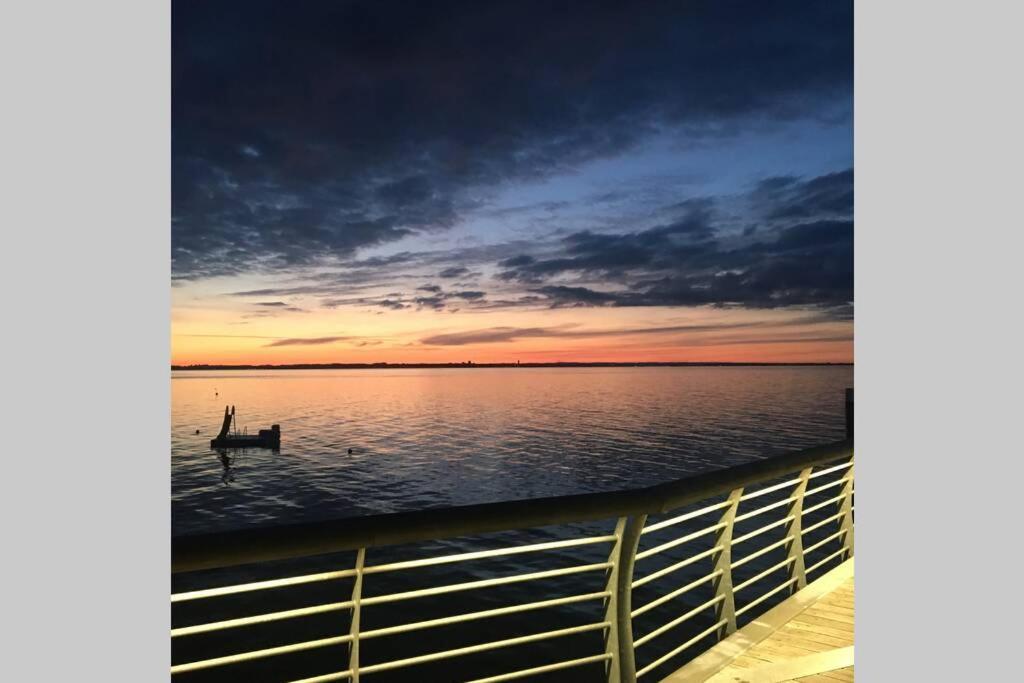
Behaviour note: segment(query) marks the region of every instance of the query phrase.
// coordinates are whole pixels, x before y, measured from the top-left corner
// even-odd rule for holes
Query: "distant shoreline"
[[[338,363],[316,364],[250,365],[171,365],[171,371],[216,370],[329,370],[372,369],[444,369],[448,368],[463,369],[490,368],[564,368],[597,367],[781,367],[785,366],[812,367],[844,366],[852,367],[855,363],[833,362],[644,362],[564,362],[542,363],[531,362],[521,363]]]

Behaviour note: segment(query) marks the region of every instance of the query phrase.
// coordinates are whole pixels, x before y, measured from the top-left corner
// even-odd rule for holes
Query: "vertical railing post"
[[[621,683],[619,642],[617,624],[618,594],[618,583],[622,538],[627,518],[622,516],[617,521],[614,533],[616,539],[610,552],[608,560],[612,565],[607,573],[606,590],[610,596],[605,600],[605,611],[604,620],[613,625],[605,632],[605,653],[610,656],[606,664],[606,675],[608,683]]]
[[[359,683],[359,643],[361,608],[361,598],[363,578],[363,571],[365,560],[365,548],[361,548],[357,551],[355,567],[355,578],[351,597],[352,605],[350,632],[351,637],[349,667],[351,674],[350,680],[355,683]]]
[[[806,583],[805,561],[802,540],[802,519],[804,498],[812,468],[805,468],[800,473],[798,482],[794,491],[795,500],[789,505],[787,516],[792,517],[791,521],[786,525],[784,537],[793,536],[792,540],[786,545],[787,551],[787,557],[790,561],[789,568],[790,579],[795,581],[791,584],[789,592],[791,594],[805,587]]]
[[[716,603],[715,612],[718,621],[725,620],[725,625],[717,631],[719,640],[736,631],[736,599],[732,592],[732,528],[736,518],[736,512],[739,508],[739,500],[743,493],[743,487],[733,488],[728,498],[729,504],[718,523],[723,525],[715,536],[715,545],[723,548],[712,556],[714,564],[713,571],[721,571],[714,583],[716,598],[722,598]]]
[[[612,655],[606,670],[608,683],[633,683],[636,679],[636,671],[633,640],[631,596],[635,556],[641,533],[646,522],[647,514],[618,519],[615,534],[617,538],[610,560],[613,564],[608,580],[608,589],[611,595],[606,607],[605,620],[612,624],[606,643],[606,651]]]
[[[721,572],[714,582],[715,597],[720,599],[716,604],[716,617],[718,621],[725,620],[726,624],[718,630],[718,638],[721,639],[737,630],[735,604],[731,568],[731,551],[734,523],[739,504],[743,491],[742,487],[733,490],[728,497],[729,504],[722,515],[719,523],[724,525],[717,533],[715,539],[715,546],[721,546],[721,550],[713,555],[713,571]]]
[[[844,483],[842,491],[843,498],[840,502],[840,511],[841,515],[839,519],[840,529],[844,533],[841,537],[844,551],[840,558],[846,560],[853,556],[854,552],[853,496],[854,486],[854,465],[852,462],[845,476],[849,480]]]

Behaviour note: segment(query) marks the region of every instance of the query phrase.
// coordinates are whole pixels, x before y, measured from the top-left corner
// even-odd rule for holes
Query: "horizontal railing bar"
[[[631,617],[634,618],[672,599],[681,595],[698,586],[711,580],[724,573],[721,569],[713,572],[701,578],[695,580],[677,589],[658,598],[631,612]]]
[[[725,527],[727,525],[723,522],[669,541],[636,554],[635,560],[641,560],[700,537],[714,532]]]
[[[722,620],[661,657],[637,672],[637,678],[648,673],[659,666],[663,663],[691,646],[719,628],[727,623],[727,620]]]
[[[802,515],[806,515],[817,510],[832,504],[839,502],[845,498],[846,494],[842,494],[807,508],[803,510]]]
[[[852,455],[853,442],[848,440],[689,476],[675,481],[644,488],[433,509],[183,536],[172,539],[172,572],[191,571],[352,550],[559,524],[585,522],[645,513],[658,514],[677,509],[753,483],[774,479],[810,466],[828,463]]]
[[[803,553],[805,556],[809,553],[821,547],[831,541],[837,539],[841,536],[846,533],[847,529],[842,529],[837,532],[832,534],[831,535],[804,549]]]
[[[842,554],[843,553],[848,551],[848,549],[844,547],[826,557],[814,565],[806,569],[806,574],[817,569],[829,561]]]
[[[592,600],[607,598],[611,596],[610,591],[605,591],[587,594],[547,600],[451,616],[360,632],[359,636],[362,640],[457,623],[522,612]]]
[[[290,683],[327,683],[332,681],[343,680],[351,678],[353,673],[351,670],[344,671],[328,674],[293,681]]]
[[[815,472],[811,473],[808,478],[812,479],[851,467],[853,463],[852,460]]]
[[[797,581],[799,577],[793,577],[777,587],[767,592],[741,609],[737,610],[736,614],[737,618],[747,611],[751,609],[778,592]]]
[[[644,636],[634,641],[634,648],[639,647],[674,627],[686,621],[695,615],[725,599],[725,595],[719,595],[673,620],[667,623]]]
[[[751,561],[793,540],[796,536],[790,535],[744,557],[741,559],[731,564],[731,568],[734,569],[738,568]]]
[[[364,567],[363,575],[380,573],[464,561],[533,552],[592,544],[612,542],[617,540],[615,535],[603,536],[564,540],[504,548],[419,559]]]
[[[364,597],[360,600],[361,605],[366,606],[462,591],[528,581],[592,571],[608,569],[614,565],[610,562],[580,565],[565,568],[497,578],[480,580],[434,587],[378,596]]]
[[[278,579],[268,580],[181,593],[171,595],[171,603],[211,597],[216,597],[250,591],[284,587],[314,582],[345,578],[354,576],[356,572],[352,569],[328,572]]]
[[[502,681],[512,680],[549,672],[561,670],[577,666],[604,661],[609,659],[613,656],[609,653],[605,654],[595,655],[531,668],[471,681],[468,683],[498,683]]]
[[[735,594],[749,586],[764,578],[773,572],[795,561],[797,557],[789,557],[763,571],[751,578],[735,586],[733,590],[734,594]]]
[[[747,533],[732,540],[731,547],[735,548],[735,546],[759,535],[778,526],[782,526],[794,520],[796,517],[791,515],[779,520],[770,523],[753,531]]]
[[[749,500],[789,487],[795,486],[801,480],[798,478],[796,479],[788,480],[778,484],[746,494],[740,497],[740,502]]]
[[[676,571],[713,554],[724,549],[724,546],[719,545],[712,548],[684,559],[681,561],[645,576],[632,582],[631,587],[637,588],[666,575]]]
[[[805,497],[815,494],[833,487],[838,486],[847,482],[852,481],[852,477],[844,477],[807,491],[804,493]]]
[[[360,674],[368,674],[380,671],[390,670],[443,659],[533,642],[602,629],[608,629],[611,625],[610,621],[601,622],[555,630],[470,646],[376,664],[360,667]]]
[[[802,530],[801,534],[803,535],[813,531],[828,523],[836,521],[846,513],[842,512],[839,512],[820,521]]]
[[[687,513],[647,526],[642,530],[641,535],[657,531],[670,526],[701,516],[728,506],[731,503],[727,500]]]
[[[354,605],[351,601],[346,601],[257,615],[172,629],[171,638],[239,627],[285,619],[294,618],[327,612],[348,609]]]
[[[327,683],[330,681],[344,681],[345,679],[352,678],[352,670],[350,669],[346,671],[342,671],[332,674],[325,674],[322,676],[314,676],[311,678],[305,678],[295,681],[291,681],[291,683]]]
[[[769,504],[755,510],[736,517],[733,523],[737,523],[741,522],[768,511],[791,503],[797,500],[797,496],[791,496],[791,497]]]
[[[181,673],[273,656],[333,645],[346,643],[352,640],[351,634],[334,637],[269,648],[182,664],[171,667],[171,674]]]

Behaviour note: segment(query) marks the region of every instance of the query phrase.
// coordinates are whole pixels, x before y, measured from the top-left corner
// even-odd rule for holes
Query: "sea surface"
[[[852,384],[852,366],[825,367],[541,368],[313,371],[177,372],[172,377],[172,521],[174,535],[319,519],[644,486],[791,450],[840,440],[845,434],[844,389]],[[704,557],[632,591],[633,606],[647,604],[686,584],[697,586],[632,620],[637,638],[695,609],[695,615],[637,649],[637,666],[653,665],[691,638],[692,645],[651,670],[651,680],[660,680],[714,642],[715,610],[699,608],[714,597],[712,583],[697,581],[711,572],[713,535],[707,534],[637,561],[633,579],[660,571],[704,551]],[[602,600],[591,600],[366,640],[359,645],[361,666],[603,621]],[[360,618],[363,630],[606,590],[604,570],[366,606]],[[366,597],[605,562],[611,547],[603,543],[367,575],[361,589]],[[470,680],[603,652],[602,631],[597,630],[372,674],[378,683]],[[342,610],[172,639],[172,661],[177,664],[348,634],[351,614]],[[354,587],[350,578],[174,604],[171,621],[175,628],[346,600]],[[612,533],[617,520],[612,519],[369,548],[365,566]],[[175,676],[176,681],[297,680],[347,669],[348,646],[333,645]],[[173,575],[173,593],[353,567],[356,558],[349,552]],[[225,405],[235,405],[239,427],[251,432],[280,423],[282,436],[280,453],[256,449],[220,454],[208,445],[220,427]],[[734,583],[750,580],[737,604],[748,604],[786,581],[785,547],[780,546],[733,570]],[[641,550],[698,532],[715,522],[713,513],[645,535]],[[839,561],[826,559],[840,547],[832,524],[807,534],[805,544],[824,543],[807,557],[826,571]],[[541,683],[605,681],[602,662],[530,678]],[[771,511],[735,525],[737,535],[781,519],[787,508],[773,505]],[[781,527],[736,551],[752,555],[784,533]],[[744,616],[741,625],[786,597],[783,590]],[[789,496],[786,489],[753,499],[755,508]],[[826,507],[804,517],[809,525],[835,512]],[[681,513],[677,510],[649,518],[647,524]]]
[[[852,366],[794,367],[544,368],[257,371],[179,371],[172,374],[172,523],[174,535],[310,520],[642,486],[844,438],[844,388],[853,385]],[[280,423],[282,436],[281,452],[253,449],[221,455],[209,443],[219,429],[226,404],[236,406],[237,427],[252,432]]]

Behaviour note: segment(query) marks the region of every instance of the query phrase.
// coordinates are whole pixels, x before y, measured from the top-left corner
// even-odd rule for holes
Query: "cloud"
[[[328,337],[306,338],[291,338],[281,339],[266,345],[269,347],[294,346],[301,346],[324,345],[331,344],[336,342],[355,339],[354,337],[344,336],[332,336]]]
[[[804,182],[794,176],[774,177],[762,180],[752,194],[752,199],[769,220],[803,220],[825,217],[840,217],[851,216],[853,212],[853,169],[847,169],[839,172],[823,175]]]
[[[614,225],[576,231],[548,240],[518,241],[444,251],[408,252],[393,256],[349,261],[344,269],[319,272],[294,285],[234,292],[238,297],[314,297],[322,307],[361,306],[395,310],[410,309],[442,310],[454,307],[475,310],[593,307],[712,306],[762,309],[795,307],[816,310],[834,320],[852,320],[853,278],[853,171],[848,169],[812,177],[770,177],[754,184],[741,194],[675,200],[651,212],[660,218],[649,227],[637,229]],[[437,265],[447,262],[470,263],[491,274],[469,283],[453,282],[450,290],[440,284],[415,284],[438,274]],[[460,271],[469,269],[461,265],[449,267]]]
[[[526,253],[500,261],[499,279],[526,284],[529,292],[544,296],[551,307],[588,306],[736,306],[755,308],[816,307],[848,318],[853,297],[853,172],[848,170],[812,178],[771,178],[760,183],[739,203],[752,207],[754,223],[737,232],[730,219],[717,216],[717,200],[708,197],[679,204],[681,212],[673,221],[635,232],[577,232],[565,237],[551,258],[539,259]],[[601,287],[563,282],[567,278],[608,283]]]
[[[696,254],[708,248],[708,241],[714,235],[713,220],[714,201],[710,198],[699,198],[682,202],[675,207],[679,212],[674,221],[637,232],[621,234],[584,231],[573,233],[563,239],[563,257],[542,260],[523,254],[503,261],[499,264],[507,269],[498,276],[504,279],[531,282],[540,281],[554,275],[570,271],[583,271],[613,276],[631,270],[656,267],[667,264],[671,259]]]
[[[552,330],[545,328],[527,328],[499,327],[485,330],[434,335],[426,337],[420,340],[422,344],[438,346],[458,346],[472,344],[507,342],[525,338],[530,338],[552,336]]]
[[[852,97],[852,2],[747,3],[740,14],[727,3],[652,2],[639,12],[629,3],[600,3],[581,13],[574,5],[540,2],[469,3],[327,2],[292,5],[254,0],[227,12],[222,3],[177,2],[172,4],[172,270],[178,281],[257,271],[290,272],[352,260],[360,250],[450,229],[482,208],[489,193],[512,182],[532,181],[575,170],[588,161],[615,157],[668,130],[691,141],[715,140],[758,126],[801,120],[822,121],[848,116]],[[772,219],[797,218],[782,179],[764,191],[777,193]],[[570,258],[596,267],[607,249],[584,241]],[[636,245],[606,267],[634,267],[645,252]],[[814,196],[821,206],[843,200],[824,189]]]
[[[483,299],[486,293],[482,291],[477,291],[467,290],[465,291],[458,291],[449,293],[447,297],[461,299],[467,301],[477,301]]]
[[[419,343],[435,346],[457,346],[473,344],[507,342],[530,338],[587,338],[694,333],[718,332],[767,327],[768,323],[756,321],[738,323],[686,324],[669,326],[607,329],[580,329],[575,325],[566,325],[554,327],[497,327],[479,330],[433,335],[422,338]],[[803,325],[822,321],[812,318],[802,318],[773,324],[770,327],[785,327]]]
[[[449,279],[461,277],[470,273],[469,269],[461,266],[454,266],[452,267],[446,268],[438,273],[438,277]]]

